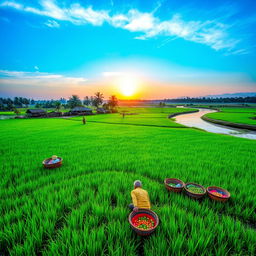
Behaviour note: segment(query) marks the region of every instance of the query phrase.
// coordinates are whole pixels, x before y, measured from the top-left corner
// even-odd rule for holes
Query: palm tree
[[[90,100],[89,96],[85,96],[87,97],[84,97],[83,104],[87,106],[89,106],[91,103],[91,98]]]
[[[118,100],[116,96],[114,95],[113,95],[109,98],[108,103],[108,104],[111,110],[113,111],[118,104]]]
[[[69,107],[72,108],[79,106],[83,105],[82,104],[82,103],[78,96],[77,95],[73,95],[69,98],[68,103]]]
[[[58,112],[60,111],[62,105],[60,101],[56,101],[55,103],[55,107]]]
[[[98,92],[96,92],[93,100],[93,105],[97,108],[103,103],[103,99],[104,97],[102,93]]]

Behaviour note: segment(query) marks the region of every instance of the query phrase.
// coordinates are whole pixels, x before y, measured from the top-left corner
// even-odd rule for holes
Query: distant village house
[[[47,113],[47,116],[50,117],[61,117],[62,116],[62,112],[59,112],[54,111]]]
[[[71,115],[91,115],[93,114],[92,109],[84,107],[77,107],[73,108],[70,112]]]
[[[41,109],[28,109],[26,112],[27,116],[30,117],[46,117],[47,115],[46,111]]]
[[[97,110],[97,114],[103,114],[110,113],[110,111],[103,108],[98,108]]]

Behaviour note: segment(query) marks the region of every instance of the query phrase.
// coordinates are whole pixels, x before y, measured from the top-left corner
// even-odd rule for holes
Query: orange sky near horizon
[[[92,65],[91,69],[82,68],[70,73],[50,73],[38,71],[31,72],[0,70],[0,79],[1,97],[13,97],[17,96],[38,99],[58,99],[62,97],[67,99],[72,95],[77,95],[82,99],[86,96],[92,96],[99,91],[104,94],[104,98],[107,99],[112,95],[116,95],[118,99],[141,99],[146,100],[187,97],[198,97],[210,95],[217,95],[227,93],[255,92],[256,84],[249,76],[241,72],[224,72],[208,70],[203,70],[180,67],[159,62],[141,61],[137,60],[127,64],[122,61],[114,64],[108,62],[104,65],[98,64]],[[141,67],[137,67],[135,63],[141,63]]]
[[[39,85],[28,85],[25,80],[23,84],[21,81],[18,85],[8,81],[8,85],[5,93],[5,85],[1,90],[3,95],[7,94],[11,97],[19,96],[37,99],[59,99],[61,96],[67,99],[72,95],[77,95],[82,99],[86,96],[93,96],[98,90],[104,94],[104,98],[107,99],[112,95],[116,95],[118,99],[142,99],[146,100],[183,97],[187,96],[192,97],[197,97],[209,95],[213,95],[226,93],[249,92],[255,91],[255,87],[250,84],[240,87],[235,85],[225,84],[209,84],[208,86],[200,84],[190,83],[191,84],[178,82],[176,83],[164,83],[152,81],[139,81],[134,88],[134,92],[129,96],[124,95],[124,93],[120,85],[114,81],[103,82],[99,82],[84,84],[72,84],[49,83],[43,86]]]

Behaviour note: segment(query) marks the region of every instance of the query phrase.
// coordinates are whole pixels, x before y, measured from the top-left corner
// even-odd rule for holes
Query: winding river
[[[256,132],[242,129],[233,128],[225,126],[214,124],[203,120],[201,117],[206,114],[211,113],[217,112],[216,110],[204,109],[199,109],[199,112],[179,115],[175,117],[176,122],[183,125],[190,127],[194,127],[202,129],[209,132],[221,134],[225,134],[238,137],[256,140]]]

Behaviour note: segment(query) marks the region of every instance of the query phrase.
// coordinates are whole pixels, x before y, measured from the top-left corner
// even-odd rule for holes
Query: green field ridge
[[[237,128],[247,129],[252,130],[256,130],[256,108],[243,108],[237,109],[233,108],[222,108],[217,112],[213,113],[209,113],[203,116],[202,118],[206,121]]]

